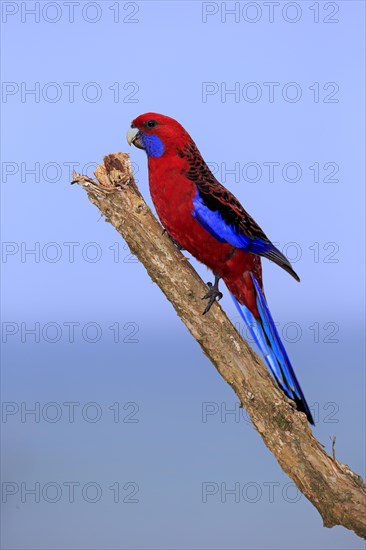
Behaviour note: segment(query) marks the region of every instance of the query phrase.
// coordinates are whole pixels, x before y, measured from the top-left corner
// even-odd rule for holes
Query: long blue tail
[[[240,304],[232,294],[232,297],[239,312],[265,359],[273,375],[279,386],[289,398],[295,402],[298,409],[306,414],[309,422],[314,425],[314,421],[307,403],[277,330],[263,294],[255,277],[251,274],[256,293],[256,302],[260,317],[260,321],[256,319],[246,306]]]

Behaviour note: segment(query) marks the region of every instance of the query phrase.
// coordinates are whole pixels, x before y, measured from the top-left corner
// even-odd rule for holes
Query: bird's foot
[[[215,302],[216,301],[220,301],[223,296],[223,295],[219,290],[218,286],[220,278],[219,277],[215,275],[215,283],[213,284],[210,282],[207,283],[209,289],[205,296],[201,299],[205,299],[209,300],[204,311],[203,310],[203,315],[205,315],[210,309]]]

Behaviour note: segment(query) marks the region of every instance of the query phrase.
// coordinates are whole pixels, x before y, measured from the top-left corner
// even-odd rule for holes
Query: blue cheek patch
[[[164,146],[160,138],[157,136],[141,133],[141,140],[148,156],[157,158],[162,156],[164,152]]]

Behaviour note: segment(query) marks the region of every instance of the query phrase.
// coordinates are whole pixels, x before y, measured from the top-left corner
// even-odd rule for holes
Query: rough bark
[[[240,336],[219,305],[215,304],[206,316],[202,316],[202,297],[208,289],[191,265],[163,231],[161,226],[145,202],[134,181],[128,155],[124,153],[106,155],[103,165],[99,165],[95,171],[96,181],[82,175],[74,174],[74,182],[86,190],[90,200],[121,235],[131,250],[145,267],[152,280],[157,283],[191,333],[223,378],[233,389],[241,403],[247,410],[255,428],[284,471],[295,483],[299,489],[318,510],[326,527],[341,525],[353,531],[361,537],[366,538],[366,488],[361,477],[355,473],[347,466],[326,453],[323,447],[314,437],[304,414],[298,412],[276,386],[263,363]]]

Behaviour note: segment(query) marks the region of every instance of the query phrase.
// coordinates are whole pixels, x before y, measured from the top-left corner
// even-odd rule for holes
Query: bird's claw
[[[215,302],[215,301],[219,301],[222,299],[223,295],[218,289],[217,283],[214,284],[214,285],[210,282],[208,282],[207,285],[209,288],[208,292],[205,295],[202,299],[203,300],[207,299],[208,300],[209,300],[204,311],[203,310],[203,315],[205,315],[210,309]]]

